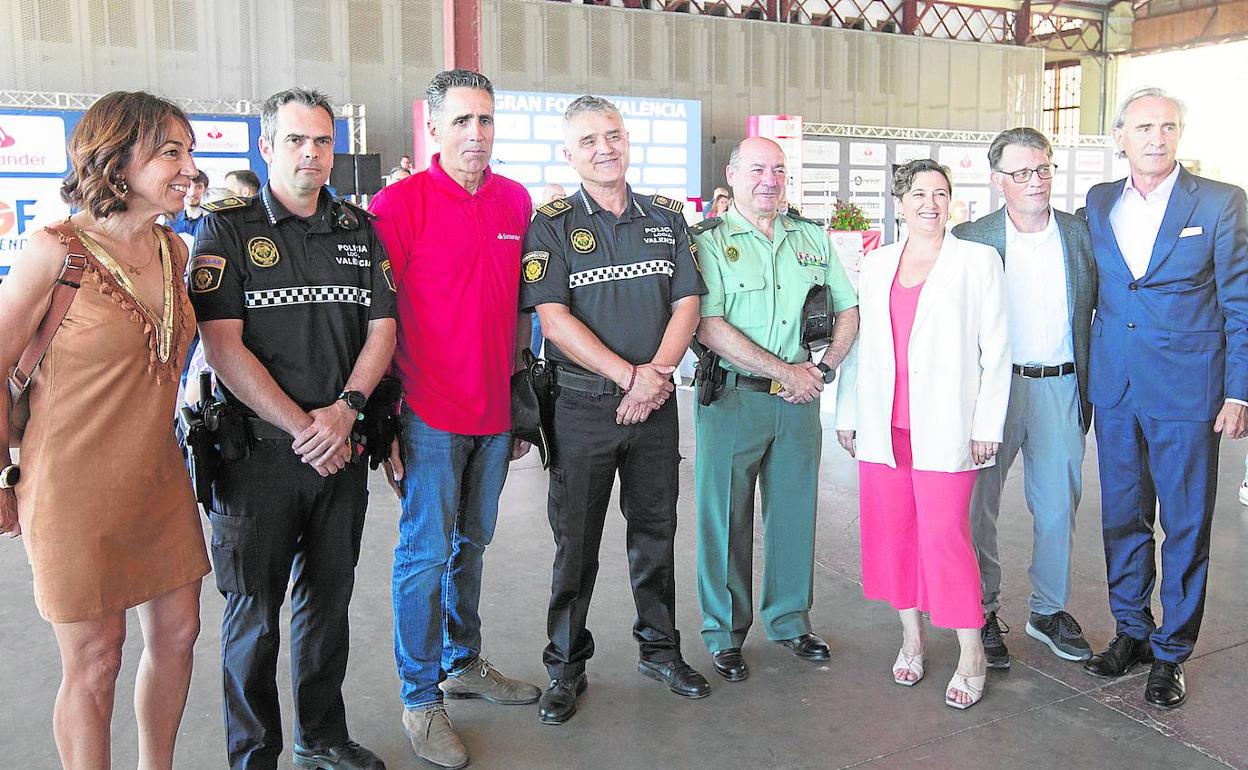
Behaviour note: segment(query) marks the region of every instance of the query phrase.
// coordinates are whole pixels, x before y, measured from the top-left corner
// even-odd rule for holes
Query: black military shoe
[[[369,750],[349,740],[342,745],[319,749],[308,749],[295,745],[293,755],[293,762],[297,767],[321,770],[385,770],[386,766],[382,760]]]
[[[671,661],[657,661],[639,660],[638,671],[648,677],[665,683],[673,693],[689,698],[696,699],[710,695],[710,687],[705,677],[679,658]]]
[[[1028,635],[1044,643],[1058,657],[1072,661],[1083,661],[1091,657],[1092,651],[1077,621],[1068,612],[1060,611],[1050,615],[1031,613],[1025,629]]]
[[[1185,678],[1180,664],[1157,660],[1153,664],[1147,680],[1145,691],[1145,698],[1148,703],[1163,709],[1173,709],[1182,705],[1186,699]]]
[[[995,611],[987,613],[985,622],[981,629],[981,637],[989,669],[1008,670],[1011,666],[1011,660],[1009,651],[1002,636],[1009,632],[1009,628],[1000,621]]]
[[[576,701],[578,696],[584,693],[587,688],[587,676],[584,672],[571,679],[552,679],[546,690],[539,698],[539,721],[545,724],[561,724],[571,718],[576,710]]]
[[[745,680],[749,675],[749,669],[740,648],[727,648],[712,653],[713,666],[717,674],[727,681],[735,682]]]
[[[829,646],[820,638],[812,633],[807,633],[795,638],[777,641],[782,645],[791,650],[797,657],[808,660],[820,661],[829,660],[831,656]]]
[[[1119,633],[1104,652],[1092,655],[1084,664],[1084,670],[1094,676],[1107,678],[1122,676],[1139,663],[1152,663],[1153,657],[1149,640],[1137,640],[1124,633]]]

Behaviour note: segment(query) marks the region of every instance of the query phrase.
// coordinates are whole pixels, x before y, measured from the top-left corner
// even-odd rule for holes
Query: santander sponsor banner
[[[246,120],[212,119],[192,119],[191,123],[196,144],[195,151],[210,153],[233,153],[246,154],[252,149],[251,144],[250,126]]]
[[[61,201],[59,195],[61,180],[52,178],[27,178],[23,179],[0,179],[0,278],[7,274],[11,264],[28,242],[31,234],[44,225],[54,222],[68,215],[68,206]]]
[[[0,118],[0,173],[63,173],[67,170],[66,145],[66,132],[64,120],[58,116],[23,115],[3,114]]]

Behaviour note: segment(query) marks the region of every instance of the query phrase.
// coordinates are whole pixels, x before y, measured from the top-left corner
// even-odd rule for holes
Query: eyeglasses
[[[1008,171],[998,171],[1011,177],[1017,183],[1022,184],[1028,182],[1034,173],[1042,180],[1047,180],[1051,179],[1058,168],[1057,164],[1044,164],[1034,168],[1025,168],[1010,172]]]

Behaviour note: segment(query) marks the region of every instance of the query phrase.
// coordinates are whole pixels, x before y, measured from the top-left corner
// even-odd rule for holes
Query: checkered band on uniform
[[[630,264],[597,268],[570,274],[569,279],[569,289],[609,281],[625,280],[657,274],[665,274],[671,277],[674,273],[674,264],[668,260],[652,260]]]
[[[371,290],[348,286],[313,286],[250,291],[245,292],[245,307],[254,308],[313,303],[344,303],[357,304],[367,307],[371,306]]]

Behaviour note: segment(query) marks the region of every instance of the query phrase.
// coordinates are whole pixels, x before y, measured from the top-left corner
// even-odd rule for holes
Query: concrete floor
[[[754,672],[745,683],[730,684],[716,678],[698,637],[692,499],[693,436],[689,392],[680,393],[683,430],[678,571],[679,617],[687,659],[710,677],[714,693],[703,701],[687,702],[637,673],[621,516],[611,515],[591,622],[599,652],[589,666],[590,686],[573,721],[555,728],[537,723],[535,706],[502,707],[472,702],[451,704],[449,713],[472,753],[473,768],[872,768],[1160,768],[1248,768],[1248,738],[1239,688],[1248,683],[1248,512],[1235,500],[1246,444],[1224,443],[1208,605],[1197,655],[1186,666],[1190,697],[1184,708],[1166,714],[1143,702],[1144,672],[1110,683],[1084,675],[1078,665],[1061,661],[1024,634],[1030,535],[1018,465],[1009,483],[1001,523],[1001,549],[1006,569],[1004,620],[1012,627],[1013,670],[991,674],[984,702],[964,713],[943,706],[943,687],[957,659],[953,632],[938,631],[929,635],[928,678],[912,689],[893,685],[889,671],[900,637],[896,616],[886,605],[864,601],[860,589],[855,468],[839,448],[829,425],[824,444],[813,624],[833,647],[833,660],[822,666],[798,660],[756,631],[744,649]],[[541,655],[553,546],[545,515],[546,477],[531,456],[514,465],[504,494],[495,542],[488,552],[482,603],[486,655],[505,672],[544,685]],[[382,755],[391,770],[420,767],[402,731],[391,643],[390,564],[396,536],[397,502],[376,475],[352,613],[353,653],[345,692],[353,738]],[[58,768],[49,717],[60,674],[53,635],[34,610],[29,569],[20,544],[3,540],[0,545],[0,768]],[[221,768],[225,763],[219,688],[219,621],[223,603],[209,580],[203,590],[204,629],[178,751],[178,768]],[[1094,448],[1090,441],[1076,560],[1076,586],[1071,608],[1096,649],[1112,638],[1113,624],[1106,605]],[[114,721],[116,768],[136,766],[136,732],[130,700],[140,643],[133,615]]]

